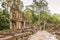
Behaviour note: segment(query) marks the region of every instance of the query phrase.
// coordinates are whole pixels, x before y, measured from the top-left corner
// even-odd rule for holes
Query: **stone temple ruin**
[[[28,35],[31,35],[36,32],[34,30],[36,29],[34,29],[29,26],[29,21],[28,23],[29,19],[24,13],[19,10],[19,8],[15,2],[13,2],[12,6],[10,8],[10,30],[4,30],[0,31],[0,40],[28,40],[26,39],[30,36]]]
[[[0,31],[0,40],[28,40],[29,37],[38,31],[39,31],[39,27],[37,27],[41,25],[38,23],[35,25],[35,23],[32,27],[30,26],[28,20],[29,22],[29,19],[24,13],[19,10],[19,8],[15,2],[13,2],[12,6],[10,8],[10,30],[4,30]]]
[[[16,3],[13,3],[10,9],[10,29],[15,30],[21,29],[22,27],[25,28],[28,24],[28,18],[24,15],[25,14],[20,11],[19,10],[18,5],[17,7]]]

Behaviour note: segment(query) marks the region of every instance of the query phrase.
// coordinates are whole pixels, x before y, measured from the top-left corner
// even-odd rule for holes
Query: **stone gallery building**
[[[26,15],[25,17],[25,14],[19,10],[19,8],[15,2],[13,2],[12,6],[10,8],[10,29],[16,30],[17,29],[21,29],[22,27],[25,28],[26,28],[26,27],[28,24],[28,19]]]

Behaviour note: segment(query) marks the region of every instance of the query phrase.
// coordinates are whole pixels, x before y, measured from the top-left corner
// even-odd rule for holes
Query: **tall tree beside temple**
[[[9,9],[13,2],[15,1],[15,2],[18,6],[20,11],[22,11],[22,10],[24,6],[23,7],[23,2],[20,0],[7,0],[2,2],[3,7]]]
[[[33,0],[33,1],[32,5],[26,6],[32,9],[33,13],[32,14],[34,18],[34,13],[39,14],[39,21],[40,19],[40,12],[41,10],[48,11],[48,6],[47,8],[48,2],[47,4],[46,0],[40,0],[36,1],[38,0]]]
[[[23,2],[20,0],[15,0],[15,1],[18,6],[20,11],[22,10],[24,6],[23,7]]]

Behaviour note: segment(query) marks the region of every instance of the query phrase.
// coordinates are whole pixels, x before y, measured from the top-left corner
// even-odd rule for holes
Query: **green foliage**
[[[34,14],[32,10],[28,8],[27,7],[24,11],[25,15],[29,17],[30,21],[29,22],[31,25],[35,23],[35,21],[36,23],[38,19],[38,15]]]
[[[53,14],[55,15],[51,15],[49,12],[45,11],[42,10],[40,13],[40,20],[44,20],[48,22],[49,23],[60,23],[60,17],[57,16],[59,15]],[[35,23],[39,20],[39,14],[37,12],[37,16],[35,12],[34,14],[33,12],[30,8],[26,8],[24,11],[25,15],[29,17],[28,18],[31,20],[29,22],[31,25]]]
[[[51,23],[60,23],[60,19],[58,15],[54,14],[52,15],[48,18],[48,22]]]
[[[30,19],[29,22],[30,24],[34,23],[32,21],[32,10],[28,8],[27,7],[24,11],[25,15]]]
[[[7,29],[9,29],[9,15],[7,10],[5,9],[1,10],[0,11],[0,30]]]
[[[60,23],[60,17],[56,14],[51,15],[50,13],[45,11],[41,11],[40,14],[40,20],[44,20],[48,22],[49,23]]]
[[[40,14],[40,19],[47,20],[50,16],[50,14],[49,13],[45,11],[41,11]]]
[[[3,2],[1,6],[4,8],[7,8],[7,3],[5,2]]]
[[[26,15],[27,16],[31,19],[32,17],[32,10],[28,8],[27,7],[24,11],[24,12]]]

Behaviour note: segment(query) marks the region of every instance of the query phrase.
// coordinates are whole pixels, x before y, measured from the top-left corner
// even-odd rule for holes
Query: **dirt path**
[[[38,32],[28,38],[28,40],[59,40],[56,38],[57,37],[51,34],[46,31],[38,31]]]

